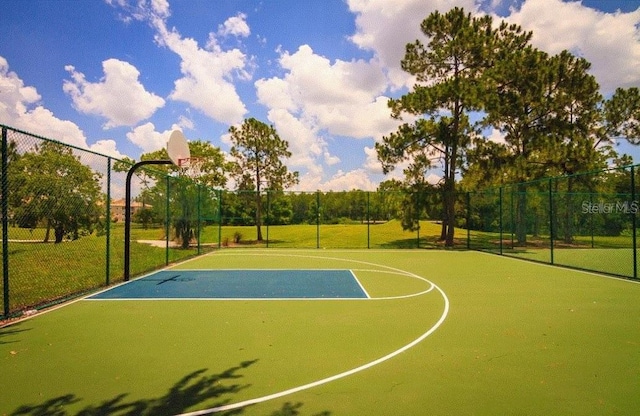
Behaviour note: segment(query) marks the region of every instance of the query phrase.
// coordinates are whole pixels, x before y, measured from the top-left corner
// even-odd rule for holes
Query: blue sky
[[[301,175],[300,190],[375,189],[384,178],[374,151],[374,143],[396,128],[397,122],[391,119],[385,101],[400,95],[412,86],[412,79],[399,68],[405,44],[421,37],[418,24],[433,10],[447,11],[456,4],[473,13],[488,13],[534,32],[533,45],[552,54],[565,49],[588,59],[605,97],[618,87],[640,86],[640,0],[564,2],[560,0],[499,1],[449,0],[283,0],[277,1],[215,0],[4,0],[0,21],[4,36],[0,46],[0,123],[113,156],[139,159],[141,154],[164,147],[171,130],[181,128],[188,139],[203,139],[228,152],[228,127],[252,116],[275,127],[281,137],[288,141],[293,154],[286,164]],[[640,156],[640,150],[621,145],[622,152]]]

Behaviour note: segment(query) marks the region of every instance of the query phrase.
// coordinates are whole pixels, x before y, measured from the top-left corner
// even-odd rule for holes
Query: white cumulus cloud
[[[155,124],[148,122],[135,128],[127,134],[127,138],[133,143],[143,150],[144,153],[154,152],[155,151],[160,150],[166,147],[167,141],[172,131],[179,128],[179,126],[175,125],[169,130],[162,132],[156,131]]]
[[[25,85],[22,79],[14,72],[9,70],[8,60],[0,56],[0,118],[3,124],[46,137],[54,139],[83,148],[88,148],[84,133],[77,125],[70,121],[57,118],[52,111],[46,108],[40,103],[41,97],[36,88]]]
[[[289,162],[292,167],[303,167],[307,174],[302,176],[300,186],[306,189],[317,189],[322,187],[322,180],[331,180],[323,176],[324,168],[336,165],[349,155],[334,154],[330,149],[329,142],[348,141],[369,138],[378,138],[395,130],[398,122],[392,119],[387,105],[388,99],[384,94],[389,83],[378,60],[331,60],[315,53],[309,45],[302,45],[293,53],[281,50],[279,63],[284,75],[255,81],[258,102],[267,107],[269,121],[274,124],[281,137],[288,141],[293,155]]]
[[[218,33],[222,36],[227,36],[231,35],[241,37],[248,37],[251,32],[249,27],[246,21],[247,16],[243,13],[238,13],[238,15],[227,19],[224,24],[220,25],[218,29]]]
[[[99,154],[109,156],[118,159],[123,159],[126,155],[122,154],[117,148],[117,142],[112,139],[102,139],[97,141],[89,147],[90,150]]]
[[[377,184],[372,181],[369,174],[363,169],[357,169],[347,172],[339,171],[328,180],[321,185],[319,189],[323,191],[347,191],[354,190],[373,191],[377,189]]]
[[[404,56],[406,44],[419,39],[425,39],[420,29],[420,24],[429,14],[437,10],[444,13],[456,6],[461,7],[470,12],[475,12],[478,8],[473,0],[398,0],[391,2],[387,0],[346,0],[350,11],[355,14],[356,32],[350,38],[353,43],[363,49],[373,51],[376,57],[387,70],[389,78],[395,88],[411,85],[413,81],[411,77],[401,69],[400,63]]]
[[[508,21],[522,26],[525,30],[533,32],[532,43],[540,49],[552,54],[566,50],[584,58],[592,64],[591,72],[596,78],[604,94],[612,92],[617,87],[636,86],[640,84],[640,4],[636,11],[625,13],[620,12],[606,13],[586,7],[579,2],[566,2],[559,0],[526,0],[518,10],[512,10],[511,15],[507,17]]]
[[[233,79],[245,80],[250,78],[251,59],[238,49],[223,50],[217,40],[217,34],[209,33],[209,40],[203,49],[193,38],[183,38],[176,29],[169,30],[163,17],[152,14],[150,21],[157,32],[156,41],[181,57],[180,70],[183,77],[175,81],[174,88],[169,97],[173,100],[185,102],[214,120],[231,125],[241,122],[247,110],[236,89]],[[226,34],[244,34],[240,20],[244,22],[241,15],[222,27],[227,29]]]
[[[247,15],[240,13],[227,19],[218,29],[217,33],[211,32],[205,45],[201,46],[195,39],[182,36],[177,29],[168,27],[167,20],[171,15],[170,7],[167,0],[140,0],[130,3],[125,0],[107,0],[111,5],[120,9],[126,14],[123,20],[136,20],[146,22],[156,31],[155,40],[157,44],[168,49],[181,58],[180,69],[182,77],[174,81],[174,88],[168,97],[172,100],[183,102],[216,121],[230,125],[240,123],[247,112],[246,108],[236,89],[234,82],[238,80],[245,81],[251,78],[251,73],[254,68],[252,58],[247,56],[238,48],[226,50],[221,46],[218,37],[236,36],[242,38],[249,36],[251,32],[246,20]]]
[[[139,80],[140,73],[134,66],[126,62],[115,59],[109,59],[102,62],[104,77],[98,82],[88,82],[83,73],[79,72],[70,64],[65,67],[71,76],[71,80],[64,80],[63,89],[71,98],[76,109],[85,114],[97,115],[107,119],[104,125],[105,129],[122,126],[132,126],[152,116],[158,108],[162,107],[165,103],[164,99],[146,90]]]

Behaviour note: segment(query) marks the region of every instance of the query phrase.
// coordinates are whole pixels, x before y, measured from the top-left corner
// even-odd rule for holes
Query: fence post
[[[590,215],[589,218],[590,233],[591,239],[591,248],[595,248],[595,243],[594,224],[593,215]],[[593,192],[590,192],[589,197],[590,206],[593,206]]]
[[[4,316],[9,316],[9,261],[8,230],[8,145],[7,128],[3,126],[2,131],[1,156],[1,190],[2,200],[1,204],[2,226],[2,247],[3,253],[2,257],[3,271],[3,294]]]
[[[320,247],[320,192],[319,189],[316,193],[316,229],[317,227],[316,234],[316,248],[319,249]]]
[[[165,210],[165,265],[169,265],[169,245],[170,237],[169,239],[170,227],[170,189],[171,183],[170,179],[171,177],[167,175],[166,178],[166,187]]]
[[[549,190],[548,194],[549,200],[549,220],[550,242],[550,264],[554,264],[554,221],[553,198],[553,188],[552,183],[553,179],[550,178],[548,182]]]
[[[271,202],[271,196],[270,198],[271,193],[270,190],[266,190],[267,196],[267,202],[266,223],[266,248],[269,248],[269,228],[271,208],[270,206]]]
[[[106,217],[105,221],[106,235],[106,250],[105,254],[106,264],[106,273],[105,284],[107,287],[110,283],[110,244],[111,212],[110,208],[111,200],[111,157],[107,157],[107,174],[106,185],[107,189],[106,196]]]
[[[466,217],[467,239],[467,249],[469,250],[471,247],[470,224],[471,208],[471,206],[470,208],[471,202],[470,192],[466,192],[466,197],[467,213]]]
[[[636,244],[637,240],[636,227],[636,213],[632,208],[631,212],[632,218],[632,226],[633,262],[633,278],[636,279],[638,278],[637,269],[637,248]],[[636,200],[635,181],[635,171],[634,166],[631,166],[631,197],[632,195],[631,207]]]
[[[514,231],[516,227],[516,221],[517,207],[515,206],[516,202],[514,200],[514,188],[515,187],[511,186],[509,206],[509,210],[510,216],[509,220],[510,234],[510,248],[514,250],[515,244]],[[520,191],[517,186],[515,189],[515,195],[518,199]]]
[[[500,255],[503,255],[503,189],[502,185],[499,189],[499,249]]]
[[[197,188],[197,224],[196,222],[197,228],[197,254],[200,255],[201,253],[201,222],[202,224],[201,217],[201,193],[202,185],[200,184],[196,184]]]
[[[219,190],[218,191],[218,242],[218,249],[220,249],[222,244],[221,238],[222,232],[222,222],[223,214],[222,216],[223,202],[222,200],[223,196],[223,190],[221,189]]]
[[[419,194],[422,192],[418,190],[416,199],[415,204],[416,204],[415,208],[416,214],[417,225],[416,236],[417,234],[416,241],[416,245],[419,250],[420,246],[420,198],[423,196]],[[446,213],[446,209],[445,207],[445,211]]]
[[[370,193],[371,192],[367,191],[367,211],[366,215],[367,219],[367,248],[370,249],[370,220],[371,222],[370,215]]]

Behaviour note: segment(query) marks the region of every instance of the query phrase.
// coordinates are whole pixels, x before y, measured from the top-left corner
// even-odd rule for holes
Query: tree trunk
[[[189,248],[191,238],[193,235],[193,230],[192,232],[190,221],[186,219],[182,218],[175,222],[175,238],[179,239],[181,248],[185,249]]]
[[[63,241],[64,233],[64,227],[60,226],[55,226],[54,229],[55,240],[55,244],[61,243]]]
[[[44,240],[43,242],[48,244],[50,236],[51,225],[49,220],[47,220],[46,230]]]
[[[189,247],[190,242],[192,234],[190,223],[188,220],[184,220],[181,230],[181,238],[182,242],[181,247],[184,249],[188,249]]]
[[[256,217],[257,237],[257,241],[262,243],[263,239],[263,238],[261,230],[262,208],[260,193],[258,192],[257,191],[256,204]]]
[[[447,233],[445,243],[445,247],[453,247],[454,243],[455,219],[455,204],[456,200],[455,189],[455,174],[457,166],[457,154],[459,130],[459,125],[458,116],[454,120],[453,142],[450,148],[450,159],[448,169],[445,180],[445,208],[447,212],[446,216],[447,220]],[[461,110],[456,102],[456,114]]]
[[[454,228],[455,206],[455,194],[451,188],[451,191],[447,193],[446,198],[447,220],[447,233],[445,242],[445,246],[450,247],[454,246],[454,234],[455,226]]]
[[[517,241],[518,245],[522,246],[526,245],[527,238],[526,237],[526,231],[527,229],[526,224],[527,220],[526,213],[527,200],[526,189],[523,185],[518,185],[517,190],[517,200],[516,221],[515,228]]]

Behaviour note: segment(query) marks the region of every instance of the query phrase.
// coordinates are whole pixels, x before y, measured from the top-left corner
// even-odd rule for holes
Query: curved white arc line
[[[397,350],[366,364],[344,372],[310,383],[272,394],[253,399],[251,399],[236,403],[198,411],[180,414],[180,416],[194,416],[214,413],[241,408],[250,405],[257,404],[282,397],[328,383],[354,374],[372,367],[388,360],[408,350],[424,340],[439,328],[445,320],[449,311],[449,301],[443,290],[436,285],[430,282],[441,294],[445,302],[443,313],[437,322],[429,330],[413,341]],[[429,281],[427,279],[421,278],[421,279]]]
[[[260,253],[256,255],[271,257],[275,256],[288,257],[310,258],[314,259],[329,260],[351,262],[384,268],[395,272],[398,274],[416,278],[417,279],[422,280],[433,286],[435,285],[427,279],[417,275],[398,268],[366,261],[360,260],[340,258],[338,257],[320,256],[308,255],[286,254],[281,254],[277,253],[271,254],[264,253]],[[241,254],[233,253],[218,254],[221,255],[238,256]]]
[[[431,287],[421,292],[414,293],[405,295],[392,296],[384,297],[373,297],[369,299],[365,299],[371,301],[375,301],[382,300],[380,301],[389,300],[407,299],[420,296],[431,292],[436,287],[432,283]]]

